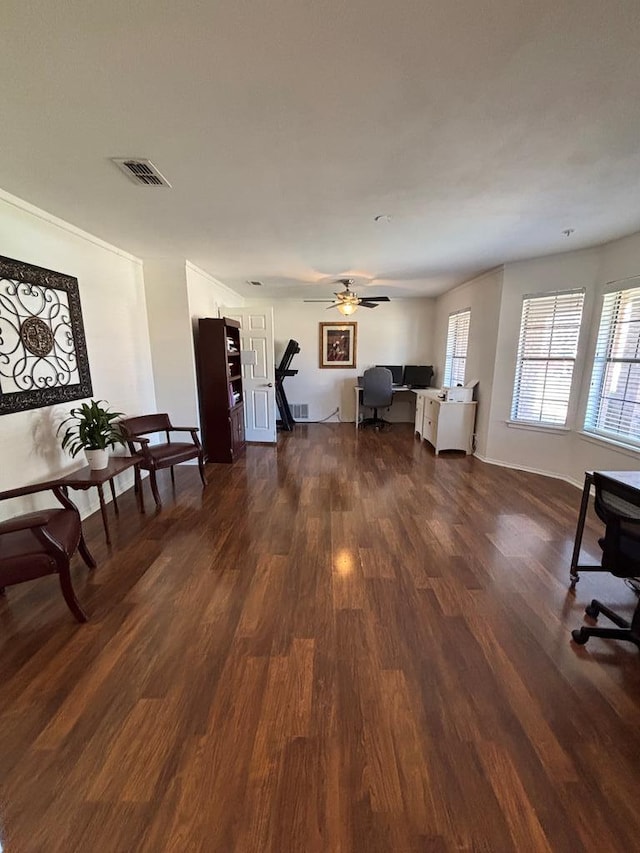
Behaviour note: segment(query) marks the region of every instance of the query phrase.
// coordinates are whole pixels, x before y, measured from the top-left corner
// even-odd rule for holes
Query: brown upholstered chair
[[[170,467],[172,480],[175,483],[173,465],[197,458],[202,485],[207,485],[204,469],[204,458],[196,427],[176,427],[171,424],[168,414],[158,413],[123,419],[118,422],[131,453],[139,453],[143,459],[136,468],[136,491],[141,491],[139,468],[149,471],[151,487],[156,505],[160,508],[161,502],[157,487],[156,470]],[[171,442],[170,432],[190,432],[192,442]],[[152,444],[146,435],[164,431],[167,442]]]
[[[96,564],[84,541],[79,513],[76,507],[56,482],[52,481],[7,491],[0,493],[0,500],[22,497],[51,489],[62,506],[28,513],[0,522],[0,593],[4,593],[4,587],[52,574],[58,574],[63,596],[68,606],[78,621],[86,622],[87,618],[74,593],[70,573],[70,561],[77,548],[88,568],[94,568]]]

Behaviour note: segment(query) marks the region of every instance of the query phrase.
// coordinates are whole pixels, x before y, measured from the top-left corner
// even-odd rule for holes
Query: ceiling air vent
[[[112,160],[129,178],[133,182],[138,185],[154,187],[171,187],[171,185],[150,160],[146,159],[126,158],[112,158]]]

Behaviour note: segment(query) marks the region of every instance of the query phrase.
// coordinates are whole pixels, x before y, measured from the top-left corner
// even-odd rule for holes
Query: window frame
[[[524,294],[522,298],[520,321],[513,382],[509,424],[516,426],[535,428],[544,431],[566,432],[574,410],[576,375],[575,369],[580,355],[580,344],[584,330],[586,287],[573,288]],[[517,414],[522,405],[523,375],[523,365],[535,362],[545,362],[548,370],[551,363],[570,363],[570,372],[566,400],[557,401],[565,406],[563,421],[543,419],[545,405],[550,406],[553,402],[552,394],[554,389],[562,390],[558,383],[550,388],[549,396],[546,396],[547,373],[545,372],[544,384],[540,404],[540,418],[525,418]],[[531,312],[530,306],[535,300],[549,300],[555,298],[556,302],[550,315],[551,323],[549,334],[549,353],[546,357],[542,355],[526,355],[522,352],[527,344],[526,332],[532,328],[527,323],[527,312]],[[563,328],[560,324],[556,327],[556,318],[558,314],[558,298],[565,297],[570,299],[580,296],[579,316],[577,324],[569,333],[574,337],[572,342],[573,354],[551,355],[554,331]],[[530,334],[530,347],[535,347],[536,342]]]
[[[636,434],[610,431],[597,424],[600,418],[603,399],[603,388],[606,382],[608,365],[613,364],[631,365],[640,363],[640,324],[635,342],[636,358],[621,358],[612,356],[611,352],[616,343],[616,333],[620,324],[614,317],[620,310],[619,304],[631,290],[637,292],[637,304],[640,304],[640,286],[637,281],[621,288],[620,283],[610,283],[610,287],[602,293],[600,312],[595,341],[587,399],[582,426],[582,434],[585,438],[602,441],[633,452],[640,450],[640,424]],[[611,309],[605,314],[607,307],[607,300],[611,300]],[[605,334],[605,322],[608,327],[608,334]],[[622,402],[630,402],[623,397]],[[640,400],[635,404],[640,406]]]
[[[471,308],[467,307],[450,313],[448,317],[447,332],[445,348],[445,356],[443,378],[443,387],[451,387],[454,382],[460,382],[464,385],[466,378],[466,362],[468,355],[468,349],[470,333],[471,319]],[[467,315],[466,326],[466,337],[464,341],[464,356],[454,354],[458,341],[458,325],[464,314]],[[462,361],[462,381],[458,377],[453,375],[454,361],[458,362]]]

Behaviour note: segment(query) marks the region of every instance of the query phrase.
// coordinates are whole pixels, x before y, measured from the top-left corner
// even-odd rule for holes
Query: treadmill
[[[283,384],[286,377],[294,376],[299,372],[296,370],[291,370],[290,367],[293,357],[300,352],[300,347],[297,341],[290,339],[281,360],[280,364],[275,366],[275,385],[276,401],[280,417],[277,423],[279,429],[287,431],[292,431],[295,423],[291,413],[284,389]]]

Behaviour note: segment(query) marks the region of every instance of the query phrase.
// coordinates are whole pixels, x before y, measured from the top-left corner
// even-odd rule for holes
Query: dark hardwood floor
[[[84,627],[73,622],[53,577],[10,588],[0,603],[0,837],[5,853],[147,851],[318,853],[436,851],[530,852],[634,851],[640,846],[640,659],[632,645],[593,639],[583,649],[570,644],[570,629],[582,625],[584,606],[594,595],[630,614],[636,598],[623,582],[600,574],[584,575],[574,595],[568,592],[568,571],[580,492],[566,483],[488,465],[458,454],[435,455],[403,424],[384,434],[365,432],[356,440],[352,425],[313,425],[282,437],[277,450],[257,445],[233,466],[208,465],[209,487],[202,493],[196,468],[179,467],[174,492],[167,471],[159,476],[165,508],[140,516],[131,492],[122,496],[120,518],[112,522],[113,549],[106,549],[99,514],[86,521],[84,529],[99,566],[93,573],[74,562],[75,588],[91,619]],[[592,515],[585,535],[585,549],[596,556],[598,527]]]

